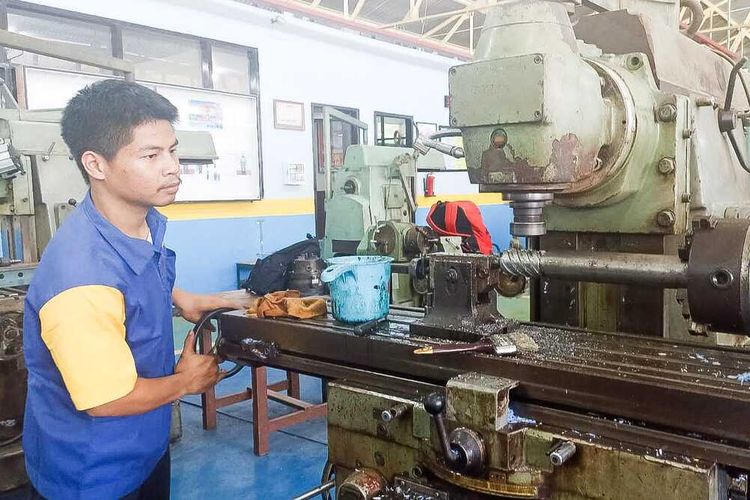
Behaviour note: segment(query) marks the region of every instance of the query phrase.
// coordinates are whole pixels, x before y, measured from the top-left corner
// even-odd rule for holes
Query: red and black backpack
[[[492,254],[492,243],[491,236],[484,223],[479,207],[470,201],[443,202],[439,201],[432,206],[427,217],[427,224],[440,236],[460,236],[463,240],[463,250],[468,253],[481,253],[487,255]]]

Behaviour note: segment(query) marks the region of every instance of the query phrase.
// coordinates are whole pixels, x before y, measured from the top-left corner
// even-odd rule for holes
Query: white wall
[[[37,4],[258,48],[260,72],[262,151],[265,198],[310,197],[313,192],[311,102],[358,108],[360,119],[370,125],[370,144],[373,140],[373,111],[411,115],[418,121],[447,124],[449,111],[443,105],[444,96],[448,93],[447,72],[456,60],[371,39],[352,32],[327,27],[284,14],[282,22],[272,22],[279,14],[228,0],[142,0],[117,1],[85,0],[40,0]],[[273,129],[273,98],[305,102],[306,128],[304,132]],[[284,166],[289,163],[305,163],[306,183],[300,186],[285,186],[283,182]],[[476,188],[469,185],[467,176],[452,174],[450,179],[461,184],[463,193],[476,192]]]

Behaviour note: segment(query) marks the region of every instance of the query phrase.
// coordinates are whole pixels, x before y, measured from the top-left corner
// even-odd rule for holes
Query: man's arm
[[[151,379],[139,377],[132,391],[123,397],[96,407],[87,410],[88,414],[95,417],[136,415],[147,412],[176,400],[187,394],[200,394],[217,383],[220,377],[217,360],[214,356],[196,354],[194,347],[195,341],[195,334],[191,331],[186,339],[184,347],[174,375],[165,377]]]
[[[185,394],[203,392],[219,380],[218,360],[213,356],[196,354],[194,349],[195,335],[189,334],[174,375],[149,379],[138,376],[134,358],[126,340],[124,296],[117,288],[100,285],[86,285],[65,290],[49,300],[39,311],[41,336],[59,370],[75,408],[95,416],[120,416],[144,413],[175,400]]]
[[[246,309],[250,306],[250,296],[245,299],[223,297],[220,295],[212,295],[194,294],[175,287],[172,294],[173,304],[180,309],[182,318],[196,324],[205,313],[221,308]]]

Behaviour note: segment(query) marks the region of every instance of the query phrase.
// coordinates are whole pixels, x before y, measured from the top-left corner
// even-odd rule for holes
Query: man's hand
[[[187,394],[199,394],[205,392],[212,387],[220,380],[222,375],[219,370],[217,357],[212,355],[203,355],[195,353],[195,333],[191,331],[186,338],[180,359],[175,368],[175,373],[183,378]]]
[[[226,307],[236,309],[247,309],[251,301],[251,297],[243,298],[229,298],[218,295],[202,295],[190,293],[180,289],[174,288],[172,296],[174,305],[180,309],[182,317],[188,321],[196,323],[207,313],[214,310]]]
[[[200,355],[195,352],[195,334],[191,331],[186,338],[181,357],[176,367],[174,375],[156,378],[138,378],[132,391],[123,397],[96,407],[85,410],[89,415],[95,417],[105,417],[135,415],[148,412],[178,399],[187,394],[200,394],[214,386],[222,377],[218,364],[218,359],[212,355]]]

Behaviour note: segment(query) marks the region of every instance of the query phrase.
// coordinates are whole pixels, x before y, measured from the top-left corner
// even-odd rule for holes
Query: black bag
[[[320,242],[308,235],[308,239],[295,243],[276,252],[264,258],[257,260],[247,280],[242,283],[242,287],[251,292],[260,295],[287,289],[289,265],[297,258],[304,255],[309,257],[320,256]]]

